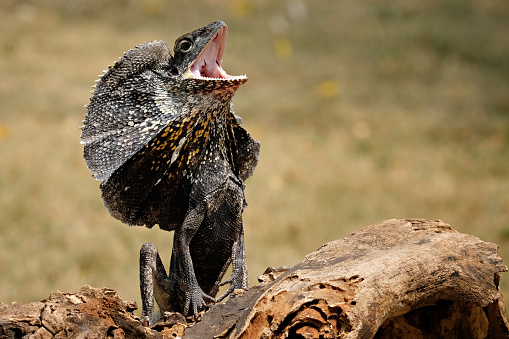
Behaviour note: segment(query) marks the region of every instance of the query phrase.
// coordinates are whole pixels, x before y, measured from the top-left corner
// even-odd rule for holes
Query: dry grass
[[[154,241],[163,252],[163,260],[168,263],[172,235],[157,229],[129,228],[112,219],[102,205],[99,188],[82,160],[79,131],[91,87],[98,74],[126,50],[142,42],[161,38],[171,44],[178,35],[222,18],[229,24],[230,32],[225,67],[231,74],[247,74],[251,80],[236,94],[235,107],[251,134],[262,142],[261,159],[254,176],[247,183],[248,208],[245,213],[248,264],[253,284],[266,266],[292,265],[325,242],[344,237],[359,228],[384,219],[409,217],[440,218],[459,230],[499,244],[501,256],[509,262],[509,34],[509,4],[503,0],[467,1],[364,1],[319,2],[291,0],[286,2],[212,1],[193,3],[182,1],[62,1],[8,1],[0,3],[0,232],[0,302],[42,300],[53,290],[77,291],[82,284],[113,287],[124,297],[138,300],[138,251],[144,241]],[[509,278],[502,276],[502,291],[509,295]]]

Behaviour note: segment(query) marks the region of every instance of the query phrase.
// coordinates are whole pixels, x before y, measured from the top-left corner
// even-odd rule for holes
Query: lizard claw
[[[201,288],[197,288],[186,294],[184,309],[184,315],[188,315],[190,310],[196,319],[198,319],[198,311],[206,308],[208,304],[213,304],[217,301],[212,297],[204,293]]]
[[[227,284],[231,284],[233,282],[233,278],[231,277],[226,280],[220,283],[219,286],[223,286]]]
[[[242,280],[234,279],[234,277],[231,277],[226,280],[220,283],[219,286],[223,286],[227,284],[231,284],[230,285],[226,291],[219,297],[214,302],[218,303],[225,299],[228,296],[235,296],[234,291],[237,289],[242,289],[246,290],[248,286],[243,286],[242,281]]]
[[[219,286],[223,286],[227,284],[230,284],[229,288],[219,297],[215,299],[215,302],[218,303],[225,299],[229,294],[233,292],[234,289],[233,284],[233,278],[231,277],[226,280],[220,283]]]

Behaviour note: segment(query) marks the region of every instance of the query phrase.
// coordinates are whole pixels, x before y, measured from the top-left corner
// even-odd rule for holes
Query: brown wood
[[[264,282],[245,293],[243,297],[216,307],[204,315],[202,321],[186,331],[185,338],[213,337],[218,338],[280,338],[293,337],[310,338],[437,338],[495,338],[508,337],[508,324],[501,294],[498,289],[499,273],[508,269],[497,255],[497,245],[485,242],[473,236],[459,233],[441,221],[419,220],[397,220],[393,219],[369,226],[341,240],[331,242],[305,257],[301,263],[279,274],[270,272],[262,277]]]
[[[0,305],[0,336],[19,337],[34,332],[33,338],[77,337],[86,332],[88,337],[145,338],[172,338],[182,335],[185,328],[184,338],[448,338],[509,338],[509,326],[502,297],[498,289],[499,273],[508,270],[497,253],[497,245],[485,242],[473,236],[459,233],[439,220],[400,220],[392,219],[362,229],[343,239],[331,242],[305,257],[301,263],[289,268],[269,269],[259,279],[261,283],[247,291],[238,291],[239,296],[212,307],[197,324],[185,323],[185,319],[177,314],[168,315],[165,320],[150,329],[143,327],[133,312],[136,307],[132,302],[123,302],[113,290],[85,287],[76,294],[53,292],[48,299],[37,303]]]

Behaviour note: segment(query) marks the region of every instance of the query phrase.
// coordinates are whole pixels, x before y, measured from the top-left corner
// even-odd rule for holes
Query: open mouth
[[[227,31],[227,27],[224,25],[208,43],[200,54],[193,63],[189,67],[186,76],[194,78],[208,80],[238,80],[247,78],[245,75],[235,76],[228,75],[221,66],[223,54],[225,49]]]

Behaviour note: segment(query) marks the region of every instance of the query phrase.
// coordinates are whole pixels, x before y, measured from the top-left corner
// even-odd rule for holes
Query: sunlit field
[[[390,218],[417,218],[442,219],[457,230],[498,244],[501,257],[509,264],[509,2],[504,0],[386,1],[247,1],[73,1],[69,0],[23,1],[5,0],[0,2],[0,302],[41,300],[55,290],[74,292],[85,284],[116,289],[123,298],[140,301],[138,282],[138,252],[145,241],[156,243],[168,267],[173,234],[156,228],[127,227],[108,214],[100,197],[99,184],[84,165],[79,130],[95,79],[127,50],[148,40],[165,40],[171,47],[176,37],[216,20],[224,20],[230,28],[223,66],[230,75],[247,74],[249,81],[239,89],[234,99],[235,110],[252,136],[261,142],[260,162],[252,178],[247,181],[246,196],[249,207],[244,214],[247,259],[251,286],[267,266],[293,265],[325,243],[348,235],[359,228]],[[502,275],[501,290],[509,299],[509,275]]]

